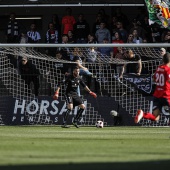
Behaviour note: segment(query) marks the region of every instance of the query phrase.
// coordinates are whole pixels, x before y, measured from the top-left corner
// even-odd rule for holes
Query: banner
[[[169,10],[170,4],[169,0],[145,0],[146,5],[148,10],[149,16],[149,21],[150,25],[156,23],[161,26],[161,27],[170,29],[170,12]]]
[[[11,96],[2,96],[0,101],[1,105],[0,110],[0,125],[56,125],[61,125],[63,122],[63,113],[67,110],[66,103],[59,98],[59,100],[53,100],[51,96],[39,96],[36,101],[34,99],[28,102],[20,99],[16,99]],[[118,108],[118,102],[115,101],[114,98],[97,96],[99,97],[95,100],[90,96],[86,96],[86,101],[84,98],[84,103],[86,107],[87,107],[83,113],[82,118],[80,124],[87,126],[94,126],[96,121],[100,120],[104,120],[105,125],[110,126],[115,125],[114,121],[114,117],[109,112]],[[119,112],[120,110],[122,121],[118,124],[127,126],[128,125],[133,126],[134,124],[133,117],[123,108],[119,107]],[[73,117],[77,114],[77,107],[76,106],[72,112],[69,115],[67,123],[71,126]]]
[[[143,91],[144,92],[150,94],[152,90],[152,75],[139,75],[141,76],[134,74],[124,74],[123,78],[128,81],[136,88]]]
[[[61,125],[63,122],[63,115],[66,110],[66,105],[64,101],[58,100],[53,100],[51,96],[39,96],[36,101],[34,99],[28,102],[26,102],[23,100],[16,99],[11,96],[0,96],[0,105],[1,103],[0,112],[0,125]],[[123,105],[122,101],[126,101],[128,97],[128,93],[121,97],[121,101],[115,101],[115,97],[102,96],[98,96],[95,100],[90,96],[86,96],[87,101],[87,105],[86,111],[83,115],[81,120],[80,125],[84,126],[94,126],[96,121],[100,120],[104,121],[104,126],[137,126],[134,122],[134,117],[136,114],[136,112],[132,112],[132,110],[127,106]],[[160,121],[156,125],[159,126],[169,126],[170,120],[169,108],[163,107]],[[73,110],[75,111],[71,112],[68,118],[68,125],[71,125],[73,117],[77,114],[77,110]],[[146,120],[144,123],[142,120],[142,126],[150,126],[154,125],[155,127],[155,122],[153,122]],[[119,117],[114,116],[109,113],[113,110],[119,112]],[[147,96],[144,98],[148,101],[152,100],[152,96]],[[141,108],[145,108],[145,102],[142,102]],[[136,106],[136,100],[135,102],[128,105],[134,104],[131,108]],[[141,99],[137,99],[137,103]]]

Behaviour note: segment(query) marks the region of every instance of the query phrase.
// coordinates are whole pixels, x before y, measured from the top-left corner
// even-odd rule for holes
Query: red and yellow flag
[[[149,17],[151,24],[156,22],[157,23],[160,25],[162,25],[162,27],[166,28],[170,27],[170,15],[169,4],[169,0],[145,0],[149,14]]]

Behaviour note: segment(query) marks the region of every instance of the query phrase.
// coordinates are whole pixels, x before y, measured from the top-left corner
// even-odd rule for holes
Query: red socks
[[[143,118],[148,119],[154,121],[155,121],[156,117],[152,114],[148,112],[149,113],[143,113]]]

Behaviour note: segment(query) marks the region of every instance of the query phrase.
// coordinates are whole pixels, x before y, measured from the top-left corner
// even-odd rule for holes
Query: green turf
[[[62,129],[61,127],[51,126],[0,126],[0,170],[5,169],[18,169],[30,170],[39,169],[43,170],[48,169],[69,170],[82,169],[80,170],[94,169],[126,169],[130,170],[135,169],[139,170],[166,169],[170,169],[170,128],[154,128],[132,127],[106,127],[102,129],[98,129],[94,127],[82,127],[78,129],[74,127],[67,129]]]

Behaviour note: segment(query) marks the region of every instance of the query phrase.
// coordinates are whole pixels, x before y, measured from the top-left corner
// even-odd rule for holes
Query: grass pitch
[[[0,126],[0,170],[21,170],[19,169],[28,170],[26,169],[37,170],[53,169],[60,170],[74,170],[78,169],[85,170],[115,169],[140,170],[158,170],[169,169],[170,165],[170,128],[154,128],[132,127],[104,127],[102,130],[94,127],[82,127],[78,129],[74,127],[67,129],[63,129],[57,126]]]

